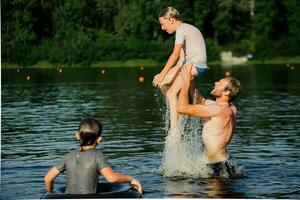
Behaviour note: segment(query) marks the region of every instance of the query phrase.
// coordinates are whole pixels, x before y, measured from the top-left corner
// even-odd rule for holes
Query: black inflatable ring
[[[113,198],[142,198],[142,195],[138,192],[133,190],[131,186],[127,184],[121,183],[99,183],[98,187],[99,189],[96,194],[68,194],[64,193],[66,187],[62,187],[55,189],[55,192],[51,193],[46,192],[46,193],[42,195],[41,199],[84,199],[95,198],[93,199],[100,198],[108,198],[106,199]]]

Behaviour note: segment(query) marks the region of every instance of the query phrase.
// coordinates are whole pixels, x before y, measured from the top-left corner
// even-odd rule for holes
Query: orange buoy
[[[144,81],[144,77],[142,76],[140,76],[138,80],[139,80],[139,82],[143,83]]]

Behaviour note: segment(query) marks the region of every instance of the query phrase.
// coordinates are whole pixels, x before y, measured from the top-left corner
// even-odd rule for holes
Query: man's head
[[[228,102],[232,102],[238,95],[240,90],[240,84],[238,80],[232,77],[228,77],[222,79],[217,82],[215,82],[215,86],[213,90],[212,89],[211,94],[217,98],[223,97],[228,99]]]
[[[80,141],[80,146],[86,146],[95,144],[100,142],[101,140],[102,126],[100,122],[93,118],[85,118],[87,119],[82,120],[79,126],[78,130],[76,134],[77,139]]]

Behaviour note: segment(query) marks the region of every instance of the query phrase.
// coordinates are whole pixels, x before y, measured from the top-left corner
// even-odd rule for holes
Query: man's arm
[[[183,69],[180,74],[183,80],[183,85],[180,92],[178,101],[177,112],[181,114],[196,116],[203,117],[211,116],[210,112],[206,109],[204,108],[207,106],[195,105],[191,105],[188,100],[188,92],[190,84],[190,74],[186,68],[183,68]],[[201,101],[201,96],[200,99]]]

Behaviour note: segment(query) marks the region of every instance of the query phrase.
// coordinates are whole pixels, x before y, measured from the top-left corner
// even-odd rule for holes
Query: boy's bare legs
[[[176,76],[175,80],[169,89],[167,90],[166,95],[168,100],[170,112],[170,123],[171,129],[173,129],[177,127],[177,123],[179,114],[178,115],[177,108],[178,95],[183,83],[182,77],[179,75],[177,76]],[[189,74],[190,72],[192,76],[197,76],[197,72],[195,70],[197,69],[193,69],[193,64],[189,64],[189,65],[183,67],[182,70],[188,70]]]
[[[180,57],[177,63],[174,67],[170,69],[162,81],[160,85],[160,87],[163,93],[164,93],[170,88],[172,84],[175,80],[179,73],[181,69],[182,64],[184,61],[185,56],[184,53],[183,49],[181,49],[180,53]]]
[[[178,75],[175,80],[169,89],[167,90],[166,95],[169,104],[170,120],[170,125],[172,130],[177,127],[177,122],[178,118],[177,107],[178,94],[181,88],[183,83],[181,78]]]
[[[174,82],[180,71],[180,66],[176,65],[178,66],[176,66],[169,70],[165,77],[164,78],[161,83],[160,88],[164,94],[169,88],[170,88],[173,82]]]
[[[160,89],[161,89],[163,93],[167,93],[166,92],[171,86],[175,80],[179,73],[183,62],[185,57],[183,49],[181,47],[179,59],[174,67],[170,69],[160,84]]]

